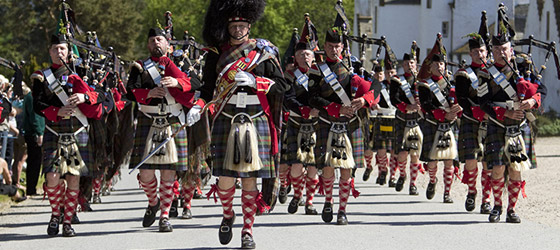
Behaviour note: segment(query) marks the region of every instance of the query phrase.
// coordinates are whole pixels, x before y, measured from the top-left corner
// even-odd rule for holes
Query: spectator
[[[0,158],[0,173],[4,178],[6,182],[6,184],[0,182],[0,195],[7,195],[11,197],[13,201],[18,202],[24,201],[28,198],[25,196],[20,195],[16,186],[12,184],[9,171],[7,166],[7,162],[2,158]]]
[[[23,133],[23,121],[24,117],[23,106],[23,100],[17,99],[12,103],[13,107],[16,111],[16,116],[17,128],[20,132],[14,142],[14,164],[12,164],[16,167],[12,170],[12,183],[19,189],[25,189],[25,187],[21,185],[20,181],[21,177],[21,173],[23,166],[26,161],[27,157],[27,149]],[[31,91],[29,87],[22,81],[23,94],[26,95]]]
[[[28,155],[26,172],[27,176],[27,195],[36,195],[37,193],[36,187],[37,185],[41,169],[43,136],[45,127],[45,121],[43,117],[34,112],[33,103],[33,97],[31,91],[24,95],[23,109],[24,107],[24,115],[23,130],[25,141],[27,145],[27,151]]]

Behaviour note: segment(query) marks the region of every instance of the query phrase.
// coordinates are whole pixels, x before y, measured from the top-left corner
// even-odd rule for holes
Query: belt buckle
[[[247,93],[243,92],[238,92],[236,96],[237,96],[236,104],[236,108],[246,108],[247,104]]]
[[[163,103],[159,103],[161,104],[158,104],[158,115],[165,115],[167,114],[166,110],[167,112],[166,108],[167,110],[167,105]]]
[[[440,123],[438,126],[438,130],[442,132],[448,132],[446,131],[450,130],[450,124],[448,123]]]
[[[514,137],[512,136],[516,136],[521,133],[520,132],[519,126],[515,125],[511,125],[513,126],[507,126],[505,127],[506,133],[506,135],[510,136]]]
[[[417,124],[418,123],[414,120],[407,120],[406,122],[406,126],[409,127],[415,127]]]

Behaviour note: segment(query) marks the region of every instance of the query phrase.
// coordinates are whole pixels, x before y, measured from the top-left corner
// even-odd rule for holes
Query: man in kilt
[[[360,121],[356,115],[357,111],[364,107],[369,108],[377,104],[379,97],[379,91],[370,90],[371,83],[356,75],[352,75],[343,63],[341,54],[344,48],[341,27],[334,27],[327,30],[325,45],[326,62],[318,65],[322,78],[315,93],[309,102],[312,107],[320,110],[317,138],[317,144],[315,148],[315,154],[317,167],[322,170],[322,178],[325,195],[325,202],[322,212],[322,220],[327,223],[332,222],[333,216],[332,206],[333,202],[332,194],[335,177],[335,168],[340,169],[339,192],[339,207],[337,219],[337,225],[347,225],[346,206],[351,190],[354,196],[359,196],[354,188],[351,173],[352,169],[363,167],[365,145]],[[332,84],[339,87],[331,87]]]
[[[465,164],[462,182],[468,185],[468,192],[465,204],[466,211],[473,211],[475,208],[475,201],[477,193],[476,184],[478,173],[478,162],[482,161],[483,168],[481,176],[482,192],[482,198],[481,213],[486,214],[490,213],[490,199],[491,189],[490,180],[491,170],[487,170],[487,164],[482,160],[483,156],[483,147],[487,123],[485,113],[480,107],[477,95],[478,82],[480,78],[489,79],[489,73],[481,68],[486,61],[487,55],[486,45],[482,37],[476,33],[472,33],[468,42],[470,51],[471,61],[471,65],[466,68],[458,70],[455,75],[456,92],[459,105],[462,107],[463,111],[459,130],[458,145],[459,161]]]
[[[310,21],[306,15],[306,23],[303,29],[300,41],[295,45],[295,60],[294,67],[286,71],[286,79],[292,86],[285,96],[284,104],[289,110],[289,117],[286,130],[286,152],[284,156],[286,159],[286,164],[290,164],[290,177],[294,190],[293,198],[288,207],[288,212],[292,214],[296,213],[303,193],[304,185],[306,192],[305,215],[317,215],[318,213],[313,206],[313,200],[317,185],[319,181],[315,164],[314,148],[317,140],[316,131],[318,123],[318,118],[319,110],[315,108],[310,107],[309,101],[314,94],[313,90],[317,88],[319,81],[321,80],[320,73],[314,64],[315,58],[314,50],[318,50],[317,42],[317,35],[315,31],[308,28]],[[310,77],[311,73],[315,76]]]
[[[70,226],[78,203],[80,176],[89,174],[88,167],[92,167],[92,146],[88,139],[88,125],[87,118],[100,119],[102,112],[102,108],[100,102],[104,100],[103,96],[87,85],[68,65],[73,65],[65,35],[52,36],[49,52],[52,64],[49,68],[34,72],[31,78],[33,82],[33,104],[35,112],[46,118],[46,128],[44,136],[43,155],[43,171],[46,175],[46,181],[44,187],[45,193],[48,197],[52,210],[51,218],[47,230],[49,236],[58,235],[62,207],[64,209],[62,236],[69,237],[75,236],[75,230]]]
[[[159,28],[151,28],[148,34],[147,47],[151,56],[143,61],[137,61],[132,66],[127,84],[127,95],[128,99],[137,103],[140,112],[137,112],[137,125],[132,154],[130,162],[130,168],[134,167],[160,144],[175,132],[186,122],[191,126],[199,117],[204,102],[194,99],[194,90],[201,86],[201,81],[194,75],[190,78],[178,68],[166,55],[169,46],[168,39],[168,33]],[[142,225],[147,228],[154,223],[157,211],[161,209],[159,224],[159,232],[172,232],[173,229],[169,221],[169,213],[173,198],[173,185],[175,181],[176,171],[185,171],[187,167],[187,134],[185,130],[181,129],[178,134],[142,165],[138,177],[139,182],[148,198],[148,206],[145,213]],[[156,169],[160,169],[159,199],[158,196],[158,183],[155,174]]]
[[[432,199],[435,194],[437,166],[438,161],[444,161],[444,189],[443,203],[452,203],[453,201],[450,196],[450,191],[453,180],[454,168],[453,161],[456,157],[457,153],[457,148],[454,131],[455,122],[459,113],[461,112],[461,108],[456,102],[455,94],[447,74],[445,56],[437,52],[431,52],[427,59],[432,59],[428,62],[425,61],[422,67],[429,67],[430,77],[421,81],[418,85],[419,98],[421,106],[425,113],[425,119],[422,131],[424,136],[421,156],[419,159],[427,163],[430,180],[426,192],[427,199]],[[434,47],[438,48],[439,38]]]
[[[261,194],[257,188],[257,178],[276,178],[277,172],[276,168],[278,149],[278,132],[280,128],[280,112],[286,85],[278,60],[277,48],[265,39],[250,39],[249,35],[252,24],[264,13],[265,1],[260,0],[224,1],[212,0],[206,14],[203,35],[204,40],[210,46],[203,71],[205,84],[201,91],[201,96],[205,101],[213,103],[213,124],[211,134],[212,138],[211,149],[213,169],[213,175],[219,177],[219,183],[213,187],[213,191],[217,192],[223,208],[223,219],[219,228],[219,239],[221,244],[228,244],[231,240],[235,214],[233,210],[233,199],[235,192],[235,178],[241,178],[242,190],[241,198],[243,217],[243,227],[241,231],[241,248],[252,249],[256,247],[252,230],[256,212],[266,206],[262,196],[270,194]]]
[[[391,77],[390,84],[391,101],[393,106],[397,107],[396,116],[395,134],[396,134],[395,144],[393,148],[397,158],[397,165],[405,169],[410,154],[410,174],[409,195],[419,195],[415,183],[419,171],[423,171],[422,166],[419,159],[422,142],[422,131],[418,128],[421,120],[420,102],[416,91],[417,79],[417,53],[414,49],[409,53],[404,53],[402,64],[404,75],[399,77],[395,76]],[[412,140],[405,140],[408,136]],[[400,176],[406,177],[406,171],[405,174]],[[418,134],[414,134],[415,130]],[[406,134],[405,132],[412,131]],[[401,182],[404,184],[404,180]],[[410,141],[410,143],[405,142]]]
[[[378,133],[375,133],[376,128],[377,112],[374,112],[373,109],[367,109],[368,114],[364,118],[369,120],[366,122],[364,122],[364,136],[366,140],[366,149],[364,153],[366,168],[363,175],[363,181],[369,180],[370,176],[373,171],[372,160],[373,162],[373,155],[375,148],[381,143],[376,143],[376,140],[378,140]],[[385,159],[376,159],[376,164],[378,167],[379,174],[376,180],[376,184],[384,185],[386,182],[386,176],[388,172],[387,166],[388,164],[388,160],[385,154]],[[381,88],[381,83],[385,80],[385,76],[382,65],[376,64],[373,67],[373,73],[372,86],[377,85],[380,90]],[[376,156],[380,156],[379,154]]]
[[[484,159],[487,163],[488,169],[492,169],[491,183],[494,200],[494,206],[489,216],[489,222],[499,222],[502,211],[502,195],[505,184],[504,174],[507,166],[508,180],[507,188],[508,192],[508,204],[506,222],[511,223],[520,223],[520,217],[514,211],[520,192],[524,193],[525,182],[522,178],[521,171],[535,165],[534,145],[528,121],[532,115],[529,111],[538,108],[546,94],[545,85],[537,81],[533,83],[522,78],[512,69],[515,58],[513,48],[508,35],[504,32],[492,38],[492,53],[495,60],[494,65],[486,67],[492,79],[485,79],[479,84],[478,95],[481,107],[488,115],[489,120],[487,130],[487,135],[484,147]]]

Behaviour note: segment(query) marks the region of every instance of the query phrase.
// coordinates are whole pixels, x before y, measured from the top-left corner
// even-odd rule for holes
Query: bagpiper
[[[136,166],[141,162],[145,162],[139,168],[138,180],[148,199],[148,205],[142,223],[143,227],[149,227],[155,222],[157,210],[161,210],[159,221],[159,232],[172,232],[173,228],[169,221],[169,213],[173,198],[173,186],[176,176],[176,171],[185,171],[187,167],[187,132],[181,128],[183,124],[191,125],[200,118],[200,112],[204,105],[202,101],[195,98],[194,91],[202,85],[200,80],[194,75],[190,77],[184,73],[166,56],[169,46],[169,35],[162,29],[157,27],[149,29],[147,41],[147,45],[150,55],[147,59],[134,62],[131,68],[127,85],[127,97],[138,104],[137,125],[132,154],[130,162],[130,169]],[[159,199],[158,195],[158,183],[155,173],[156,169],[160,170]],[[160,148],[157,147],[171,136],[173,132],[177,135]],[[156,150],[152,157],[147,157]]]
[[[43,171],[46,175],[46,181],[44,185],[44,189],[52,209],[51,218],[47,230],[49,236],[58,235],[61,212],[61,208],[64,208],[62,236],[71,237],[76,235],[71,223],[75,213],[78,202],[80,175],[87,175],[93,162],[92,147],[88,137],[88,118],[101,119],[102,109],[101,103],[105,97],[90,87],[75,73],[73,61],[65,35],[52,35],[49,51],[52,64],[49,68],[34,72],[31,78],[33,82],[33,104],[35,112],[46,118],[46,128],[44,136],[43,155]]]
[[[219,196],[223,210],[223,217],[219,230],[219,239],[221,244],[227,244],[232,240],[235,215],[233,208],[233,199],[235,192],[235,178],[241,178],[242,190],[241,198],[243,217],[243,227],[241,231],[241,248],[252,249],[257,246],[253,238],[253,224],[257,210],[267,205],[262,197],[269,194],[261,194],[257,188],[257,178],[269,179],[276,178],[276,174],[281,107],[284,93],[287,87],[278,59],[278,49],[266,39],[253,39],[249,37],[252,25],[260,18],[264,11],[266,1],[260,0],[222,1],[214,0],[210,3],[205,19],[203,37],[209,48],[203,72],[205,85],[201,90],[201,96],[207,104],[212,104],[212,142],[211,147],[213,170],[213,175],[219,177],[219,183],[213,187]]]

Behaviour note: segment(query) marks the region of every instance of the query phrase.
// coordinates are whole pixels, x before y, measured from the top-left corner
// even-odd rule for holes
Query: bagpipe
[[[516,46],[528,46],[527,52],[515,50],[515,53],[517,56],[516,64],[520,64],[524,65],[526,70],[520,73],[525,77],[528,77],[532,73],[539,81],[542,77],[542,74],[545,69],[547,69],[546,65],[548,62],[551,56],[553,56],[556,68],[557,77],[560,81],[560,64],[558,55],[556,49],[556,42],[552,41],[548,43],[534,38],[532,34],[527,39],[514,40],[513,43]],[[537,68],[532,58],[532,47],[546,50],[546,55],[544,61],[541,66]]]
[[[11,83],[13,87],[13,92],[14,98],[22,98],[23,96],[22,81],[23,83],[23,73],[21,69],[21,65],[25,64],[24,60],[20,62],[20,65],[14,62],[1,57],[0,58],[0,65],[5,67],[14,71],[14,73],[11,79]]]

